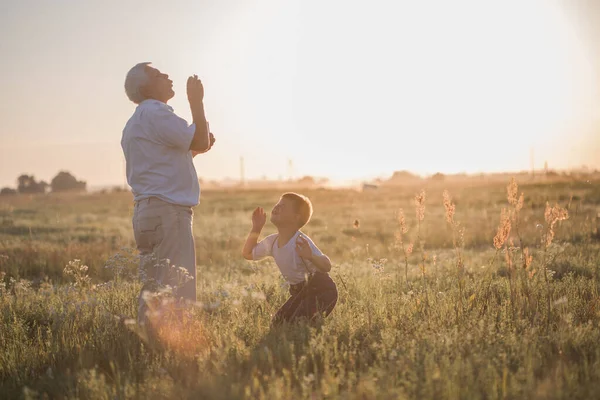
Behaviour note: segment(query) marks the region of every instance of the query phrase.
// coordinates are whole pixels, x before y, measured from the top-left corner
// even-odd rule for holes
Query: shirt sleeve
[[[301,236],[305,238],[307,241],[312,251],[313,255],[318,256],[322,256],[323,254],[321,251],[314,243],[306,234],[302,233]],[[301,259],[304,264],[310,271],[314,272],[319,270],[316,266],[312,261],[306,260]]]
[[[189,151],[192,140],[196,129],[195,124],[188,125],[187,121],[177,115],[172,111],[166,107],[159,107],[152,112],[152,123],[155,139],[161,144],[170,147],[178,148],[182,150]]]
[[[314,243],[311,239],[310,237],[309,237],[305,234],[301,234],[307,241],[314,255],[318,256],[322,256],[323,254],[321,251]]]
[[[273,255],[272,253],[272,249],[275,243],[276,237],[277,239],[277,234],[273,234],[268,236],[258,243],[257,244],[252,251],[253,260],[257,261]]]

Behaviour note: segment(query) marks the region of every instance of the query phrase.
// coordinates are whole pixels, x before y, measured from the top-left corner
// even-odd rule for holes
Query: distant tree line
[[[79,181],[70,173],[66,171],[60,171],[52,180],[49,184],[42,180],[37,182],[34,176],[25,174],[21,175],[17,178],[17,188],[15,189],[7,187],[0,189],[0,195],[8,195],[20,193],[25,194],[45,193],[49,191],[55,192],[76,191],[86,191],[87,187],[87,183],[84,181]]]

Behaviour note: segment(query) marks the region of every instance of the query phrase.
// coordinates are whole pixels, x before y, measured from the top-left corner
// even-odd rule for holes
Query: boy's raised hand
[[[264,226],[266,222],[266,214],[263,208],[262,207],[258,207],[253,211],[252,218],[253,230],[257,231],[261,231]]]
[[[297,239],[296,242],[296,250],[299,256],[304,259],[311,260],[313,256],[313,253],[311,248],[308,242],[304,237],[300,235]]]

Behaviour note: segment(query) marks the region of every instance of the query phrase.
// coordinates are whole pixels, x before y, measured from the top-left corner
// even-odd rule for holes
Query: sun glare
[[[582,88],[591,73],[582,49],[557,5],[542,1],[483,2],[463,0],[454,2],[436,2],[435,8],[423,2],[372,2],[367,6],[357,2],[304,3],[298,12],[299,26],[283,39],[272,39],[263,46],[296,51],[297,69],[291,77],[294,82],[292,90],[279,93],[275,87],[262,88],[256,112],[269,105],[279,119],[281,106],[292,101],[295,112],[295,134],[318,138],[317,150],[313,141],[290,141],[288,151],[299,159],[306,152],[304,164],[313,167],[311,172],[327,171],[331,176],[346,178],[369,175],[397,169],[407,169],[424,174],[438,172],[468,172],[528,169],[530,149],[551,148],[575,115]],[[268,59],[256,67],[269,68],[264,62],[273,63]],[[281,80],[273,80],[273,85],[281,85]]]

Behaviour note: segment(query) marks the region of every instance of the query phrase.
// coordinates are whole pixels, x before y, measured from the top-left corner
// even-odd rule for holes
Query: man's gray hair
[[[128,98],[134,103],[138,104],[145,100],[144,96],[141,93],[140,89],[147,83],[149,78],[146,72],[146,66],[152,64],[149,62],[143,62],[137,64],[128,71],[126,78],[124,87]]]

